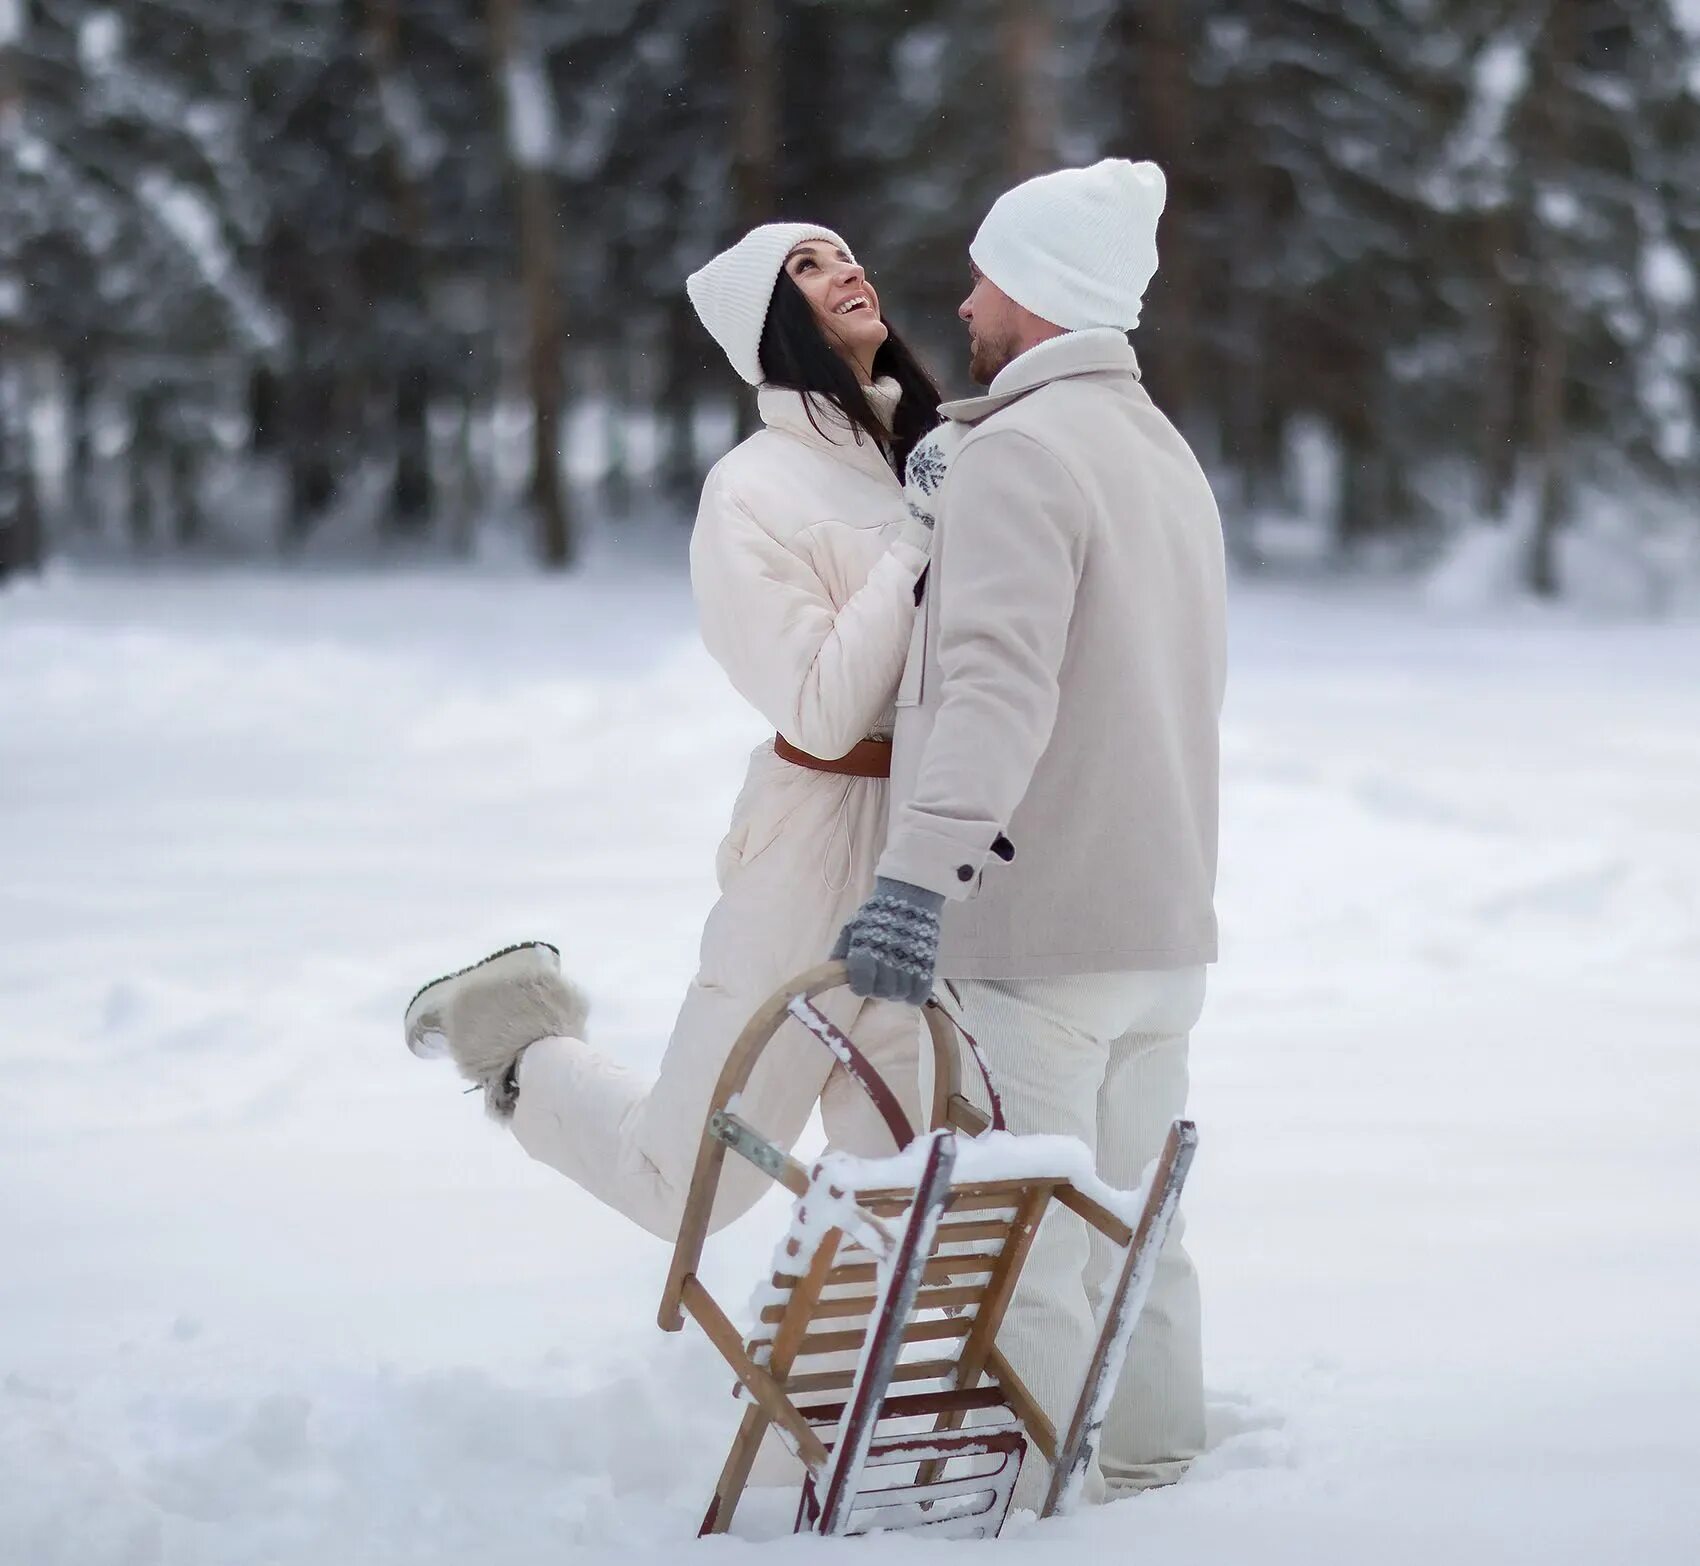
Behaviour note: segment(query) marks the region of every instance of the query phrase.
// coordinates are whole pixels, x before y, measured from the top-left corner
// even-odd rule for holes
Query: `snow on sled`
[[[1021,1466],[1034,1453],[1051,1468],[1043,1516],[1068,1508],[1084,1476],[1193,1156],[1196,1128],[1177,1120],[1142,1192],[1116,1192],[1098,1181],[1087,1148],[1072,1137],[1010,1135],[975,1042],[935,999],[923,1011],[935,1059],[930,1130],[916,1138],[895,1094],[850,1039],[811,1003],[846,981],[843,962],[831,962],[793,979],[752,1017],[728,1059],[714,1094],[659,1315],[663,1330],[679,1331],[687,1312],[732,1367],[746,1409],[699,1532],[727,1531],[763,1438],[771,1425],[806,1469],[794,1531],[830,1535],[912,1529],[945,1536],[992,1537],[1002,1528]],[[999,1331],[1040,1221],[1053,1201],[1071,1210],[1121,1250],[1122,1261],[1068,1427],[1059,1436],[999,1347]],[[763,1050],[789,1020],[804,1027],[832,1051],[874,1103],[903,1153],[879,1161],[828,1152],[810,1171],[739,1118],[735,1103]],[[790,1224],[754,1306],[758,1324],[746,1339],[696,1275],[716,1190],[729,1151],[747,1160],[795,1195]],[[958,1035],[985,1078],[991,1113],[980,1111],[961,1091]]]

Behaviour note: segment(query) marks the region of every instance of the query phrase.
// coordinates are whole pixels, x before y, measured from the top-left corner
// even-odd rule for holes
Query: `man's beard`
[[[970,341],[971,358],[970,367],[970,376],[976,385],[989,386],[996,376],[1014,358],[1008,340],[971,336]]]

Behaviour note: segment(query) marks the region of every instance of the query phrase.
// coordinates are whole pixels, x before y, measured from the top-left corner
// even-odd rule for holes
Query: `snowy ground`
[[[735,1413],[704,1341],[654,1329],[664,1250],[519,1154],[440,1069],[413,1062],[399,1040],[400,1008],[419,979],[518,936],[555,937],[597,994],[593,1035],[642,1062],[659,1052],[711,893],[710,860],[748,747],[762,732],[696,648],[679,573],[626,563],[559,585],[518,576],[61,578],[0,596],[0,1566],[297,1566],[682,1559]],[[1055,1524],[1011,1529],[1000,1561],[1331,1562],[1692,1561],[1700,1531],[1700,1222],[1700,627],[1589,623],[1529,613],[1490,623],[1438,619],[1396,594],[1240,591],[1225,755],[1224,958],[1193,1053],[1202,1148],[1189,1207],[1206,1290],[1215,1447],[1184,1486]],[[715,1544],[701,1558],[930,1560],[975,1546]],[[715,1276],[742,1295],[777,1222],[763,1209],[715,1245]]]

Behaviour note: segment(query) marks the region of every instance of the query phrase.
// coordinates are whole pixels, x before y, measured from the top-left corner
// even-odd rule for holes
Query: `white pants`
[[[1186,1103],[1188,1034],[1202,1010],[1206,970],[1199,968],[1039,980],[953,980],[967,1024],[987,1056],[1012,1132],[1070,1134],[1092,1149],[1101,1178],[1117,1188],[1133,1188]],[[1104,1426],[1097,1468],[1088,1476],[1086,1497],[1173,1481],[1204,1446],[1204,1418],[1197,1277],[1182,1243],[1183,1223],[1177,1214]],[[1000,1336],[1011,1362],[1063,1436],[1096,1335],[1096,1309],[1116,1254],[1074,1215],[1053,1206],[1040,1229]],[[1049,1479],[1042,1463],[1029,1463],[1016,1492],[1016,1504],[1037,1510]]]

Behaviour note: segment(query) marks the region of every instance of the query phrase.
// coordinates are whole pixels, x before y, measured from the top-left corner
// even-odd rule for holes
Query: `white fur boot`
[[[509,947],[467,968],[427,984],[413,998],[404,1017],[408,1048],[421,1057],[451,1056],[463,1078],[483,1089],[489,1114],[501,1120],[511,1116],[517,1094],[514,1069],[522,1051],[541,1038],[561,1036],[583,1038],[589,1007],[587,997],[560,974],[558,949],[538,941]]]

